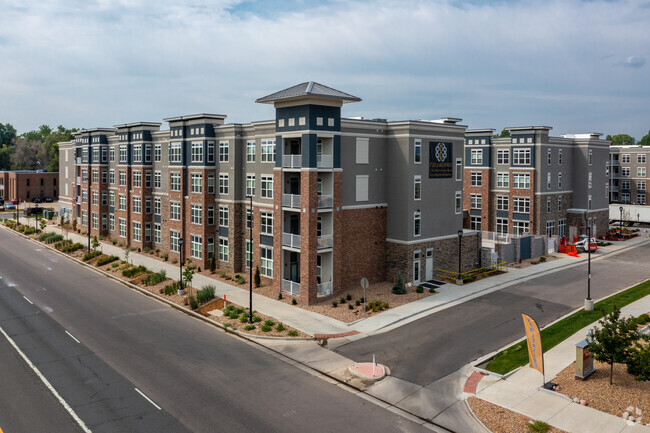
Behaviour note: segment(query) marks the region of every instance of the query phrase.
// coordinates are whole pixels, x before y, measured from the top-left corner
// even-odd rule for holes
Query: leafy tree
[[[30,131],[22,134],[22,138],[28,141],[44,141],[45,139],[52,131],[51,127],[47,125],[41,125],[38,130]]]
[[[612,136],[608,134],[606,137],[606,140],[611,142],[612,140]]]
[[[94,249],[96,252],[100,245],[100,243],[98,240],[97,236],[93,236],[95,237],[92,239],[91,247],[92,245],[93,251]]]
[[[636,142],[634,138],[627,134],[618,134],[611,137],[611,145],[617,146],[626,145],[634,145]]]
[[[598,321],[600,328],[590,331],[589,336],[591,340],[589,348],[596,360],[610,364],[610,386],[613,382],[613,367],[614,363],[627,363],[631,356],[634,344],[639,338],[639,333],[634,329],[629,329],[632,318],[621,318],[621,313],[620,308],[614,306],[613,311]]]
[[[10,123],[4,124],[0,123],[0,144],[10,145],[16,137],[16,130]]]
[[[12,169],[15,170],[41,170],[45,169],[47,165],[46,154],[45,150],[39,141],[28,141],[22,137],[16,140],[11,157]]]
[[[636,144],[638,144],[642,146],[650,146],[650,129],[647,134]]]
[[[188,266],[188,267],[184,268],[183,273],[183,279],[186,287],[188,291],[188,295],[191,295],[191,283],[193,279],[194,273],[194,272],[193,268]]]
[[[39,224],[42,232],[43,231],[44,231],[47,225],[46,221],[43,219],[41,219]]]
[[[627,363],[627,369],[629,373],[635,376],[636,380],[643,381],[650,381],[650,344],[641,345],[637,343],[637,348],[631,355]],[[644,335],[644,338],[647,342],[648,337]]]
[[[499,137],[503,138],[504,137],[510,137],[511,135],[510,131],[505,128],[504,128],[499,135]]]
[[[11,157],[13,148],[7,144],[2,144],[0,147],[0,170],[11,170]]]

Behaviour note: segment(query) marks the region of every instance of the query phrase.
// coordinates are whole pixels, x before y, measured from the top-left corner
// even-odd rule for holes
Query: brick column
[[[301,247],[300,258],[300,274],[301,296],[302,301],[307,304],[313,304],[317,298],[317,215],[317,206],[318,202],[317,189],[317,181],[318,175],[316,171],[303,170],[301,173],[301,201],[300,224]]]

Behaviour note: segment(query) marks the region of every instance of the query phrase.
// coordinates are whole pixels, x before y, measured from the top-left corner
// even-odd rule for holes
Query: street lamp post
[[[461,276],[461,243],[463,235],[463,230],[461,229],[459,230],[458,231],[458,240],[459,238],[458,245],[458,278],[457,283],[462,283]]]
[[[622,230],[623,218],[623,212],[624,208],[621,206],[619,207],[620,215],[620,223],[619,234],[619,238],[622,238],[623,234]]]
[[[587,240],[588,262],[588,275],[587,288],[588,290],[587,297],[585,300],[585,311],[592,311],[594,308],[594,303],[590,295],[591,270],[591,228],[589,222],[587,218],[587,211],[584,215],[585,217],[585,222],[587,230]]]
[[[252,293],[253,283],[253,206],[252,195],[245,197],[250,199],[251,226],[249,232],[250,251],[249,268],[249,318],[248,323],[251,324],[253,323],[253,297]]]
[[[183,271],[182,267],[183,261],[183,238],[179,237],[178,241],[180,256],[179,266],[180,268],[180,279],[179,281],[180,285],[179,292],[178,290],[179,295],[183,296],[185,295],[185,291],[183,287]]]

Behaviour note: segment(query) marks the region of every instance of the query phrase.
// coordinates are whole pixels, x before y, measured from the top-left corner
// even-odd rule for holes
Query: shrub
[[[143,279],[143,284],[144,284],[148,286],[153,285],[155,285],[162,282],[166,279],[166,271],[164,270],[159,271],[161,272],[153,273],[149,275]]]
[[[85,262],[97,257],[102,254],[100,251],[94,251],[86,253],[85,253],[82,258],[83,261]]]
[[[62,247],[61,251],[65,253],[70,253],[78,250],[84,248],[84,246],[80,243],[76,243],[72,244],[72,243]]]
[[[196,297],[199,303],[202,304],[206,302],[207,302],[215,297],[215,286],[211,285],[207,285],[202,287],[202,289],[197,292]]]
[[[539,259],[539,261],[543,263],[544,262],[548,259],[544,256],[541,256]]]
[[[401,272],[399,272],[395,284],[392,289],[393,294],[399,294],[399,295],[408,293],[407,292],[405,287],[401,273]]]
[[[44,242],[48,244],[51,244],[63,240],[63,236],[59,234],[55,233],[44,233],[40,235],[39,236],[39,241]]]
[[[255,316],[254,314],[253,318],[253,322],[257,323],[261,322],[262,319],[258,316]]]
[[[297,301],[294,297],[294,299],[292,299],[292,305],[297,305]]]
[[[248,331],[253,330],[257,327],[256,326],[252,324],[251,324],[244,326],[244,329]]]
[[[198,308],[198,302],[195,296],[191,295],[193,296],[189,296],[189,304],[191,309],[194,310]]]
[[[117,244],[117,240],[113,239],[111,241],[113,245],[116,245]]]
[[[246,283],[246,279],[242,276],[238,275],[236,275],[235,280],[238,284],[242,284]]]
[[[463,279],[464,282],[473,282],[478,277],[475,275],[467,275],[469,276],[465,276]],[[536,263],[535,263],[533,264],[538,264]]]
[[[261,283],[261,279],[260,275],[259,266],[256,266],[256,269],[254,275],[254,281],[255,287],[260,287]]]
[[[422,286],[417,286],[416,291],[416,293],[423,293],[424,291],[424,287]]]
[[[369,303],[365,306],[366,311],[372,310],[374,312],[381,311],[389,308],[389,304],[387,302],[383,302],[379,300],[374,300]]]
[[[647,313],[643,313],[645,314],[641,314],[637,319],[637,322],[640,324],[646,324],[650,322],[650,317]]]
[[[346,300],[350,301],[351,299],[352,301],[352,296],[349,294],[346,295]]]
[[[271,326],[263,325],[259,328],[264,332],[268,332],[272,330],[272,327]]]
[[[264,325],[269,326],[273,326],[274,324],[275,323],[271,320],[268,320],[268,319],[264,321]]]
[[[435,289],[433,287],[429,289],[429,292],[432,293],[436,293]]]
[[[244,312],[239,319],[240,321],[240,322],[244,323],[248,322],[249,318],[249,316],[247,312]]]
[[[349,302],[348,307],[351,311],[352,310],[354,309],[354,306],[350,303]]]
[[[529,432],[534,433],[545,433],[552,427],[547,423],[539,420],[532,423],[531,422],[528,426]]]
[[[113,268],[117,268],[119,265],[119,263],[112,263],[111,266]]]
[[[343,297],[342,296],[339,300],[341,304],[345,304],[346,303],[346,299]]]
[[[360,306],[361,302],[360,300],[356,300],[355,303],[356,306]]]
[[[288,330],[288,335],[293,337],[297,337],[298,336],[298,332],[295,330],[290,330],[289,332]]]
[[[210,264],[209,266],[211,273],[215,273],[216,269],[216,260],[214,252],[213,254],[211,254]]]
[[[278,324],[275,329],[277,330],[275,331],[281,332],[285,330],[286,329],[284,325],[282,323],[278,323]]]
[[[278,295],[278,299],[280,300],[284,298],[283,297],[281,290]]]
[[[219,271],[218,274],[219,277],[224,278],[225,278],[226,274],[225,271]]]
[[[140,266],[129,268],[131,269],[126,269],[122,271],[122,275],[128,278],[134,278],[144,273],[151,272],[144,266],[140,265]]]
[[[162,257],[166,262],[168,259],[168,253],[164,253],[161,255],[161,259]]]
[[[180,285],[177,281],[172,283],[165,286],[164,289],[164,293],[169,296],[175,294],[178,290]]]
[[[338,305],[338,302],[336,301],[332,301],[332,305],[335,309]]]
[[[100,257],[96,263],[97,266],[101,266],[114,262],[119,259],[117,256],[112,255],[110,256]]]

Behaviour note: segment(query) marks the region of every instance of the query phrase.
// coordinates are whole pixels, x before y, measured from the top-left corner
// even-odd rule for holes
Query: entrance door
[[[433,248],[430,248],[426,250],[426,256],[425,275],[425,279],[428,281],[433,279]]]
[[[420,251],[416,251],[414,254],[413,267],[413,282],[416,286],[420,283],[421,275]]]

